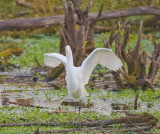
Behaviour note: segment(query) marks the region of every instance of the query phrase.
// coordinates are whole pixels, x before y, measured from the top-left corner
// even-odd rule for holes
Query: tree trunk
[[[75,1],[73,0],[72,3],[68,3],[64,0],[63,0],[63,4],[65,12],[64,22],[64,26],[62,26],[61,33],[60,49],[60,53],[64,54],[65,52],[65,47],[66,45],[70,45],[71,48],[73,53],[74,61],[74,65],[77,66],[81,65],[81,64],[84,59],[86,55],[86,47],[85,42],[87,38],[91,34],[94,34],[94,26],[100,17],[101,15],[102,9],[102,5],[97,17],[92,21],[94,22],[90,23],[89,12],[93,2],[93,0],[90,1],[90,4],[88,8],[84,11],[83,12],[80,6],[80,2],[79,1]],[[57,77],[57,73],[59,75],[61,74],[58,72],[62,72],[61,67],[59,70],[57,67],[55,72],[53,69],[52,74],[55,74],[50,77],[49,76],[50,80],[52,80]],[[76,18],[74,14],[78,14],[77,15],[79,22],[80,27],[77,30],[76,22]],[[94,48],[94,42],[93,38],[91,43],[90,41],[91,46]],[[89,33],[90,31],[90,34]]]
[[[52,26],[59,25],[64,23],[64,16],[62,15],[58,15],[56,16],[48,17],[36,18],[32,18],[14,19],[4,21],[0,21],[0,31],[17,30],[21,30],[30,28],[30,29],[43,27],[47,27]],[[139,7],[128,9],[116,10],[104,12],[103,11],[100,18],[99,16],[99,20],[104,20],[117,18],[124,17],[132,16],[137,15],[155,15],[160,16],[160,9],[157,7],[147,6],[149,7]],[[89,16],[89,20],[92,21],[96,19],[98,14],[99,13],[90,13]],[[76,22],[79,23],[80,23],[80,21],[77,16],[75,16]]]

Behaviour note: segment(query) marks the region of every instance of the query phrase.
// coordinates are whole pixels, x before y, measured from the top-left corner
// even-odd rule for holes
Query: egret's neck
[[[73,67],[73,57],[71,52],[68,56],[67,54],[67,66],[69,67]]]

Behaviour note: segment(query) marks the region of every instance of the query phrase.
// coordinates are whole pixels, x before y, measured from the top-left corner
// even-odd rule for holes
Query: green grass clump
[[[30,67],[37,66],[35,61],[35,57],[36,57],[40,64],[43,65],[43,55],[44,53],[59,52],[59,38],[52,36],[45,36],[41,35],[43,36],[38,36],[30,38],[22,38],[16,39],[9,37],[11,38],[5,37],[7,38],[3,39],[4,41],[5,42],[11,42],[9,41],[15,42],[20,45],[17,45],[24,50],[23,54],[21,56],[17,57],[13,56],[9,58],[9,62],[13,64],[17,65],[23,68],[24,67]]]

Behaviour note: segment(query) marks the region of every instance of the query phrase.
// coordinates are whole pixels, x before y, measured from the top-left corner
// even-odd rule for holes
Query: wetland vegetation
[[[56,87],[53,87],[51,83],[47,84],[44,80],[46,74],[45,70],[40,70],[40,72],[33,73],[33,67],[36,67],[37,65],[34,59],[35,55],[42,66],[43,66],[43,53],[50,52],[58,52],[59,36],[35,36],[31,38],[26,38],[22,37],[18,38],[4,36],[0,38],[3,40],[5,45],[10,42],[16,42],[19,47],[25,49],[22,55],[18,57],[12,56],[8,59],[9,62],[18,66],[18,68],[13,69],[1,72],[1,86],[0,84],[1,93],[0,124],[4,124],[23,123],[28,122],[32,123],[37,122],[54,122],[58,123],[63,122],[70,122],[73,120],[74,110],[74,105],[71,103],[62,103],[65,102],[72,102],[72,100],[68,99],[68,94],[65,85],[61,87],[57,91]],[[160,97],[156,97],[160,95],[159,84],[159,73],[158,73],[155,84],[155,89],[154,93],[151,89],[147,89],[146,91],[140,90],[137,91],[139,95],[138,106],[138,110],[134,110],[134,100],[136,92],[131,89],[123,89],[119,91],[115,90],[113,86],[108,89],[103,89],[99,86],[95,87],[86,86],[89,96],[85,98],[82,102],[86,105],[88,104],[89,106],[82,107],[81,121],[88,121],[114,119],[125,116],[124,111],[129,111],[133,113],[141,113],[145,112],[149,113],[153,115],[158,119],[160,119],[160,105],[159,101]],[[35,132],[38,127],[40,131],[53,130],[52,126],[32,125],[34,126],[25,126],[3,127],[0,128],[1,133],[28,133]],[[105,131],[110,133],[115,132],[123,133],[123,129],[121,129],[120,125],[115,125],[111,127],[115,128],[113,129],[105,128]],[[94,72],[91,78],[98,77],[96,73],[104,73],[107,71],[105,68],[97,67]],[[149,48],[141,47],[149,51],[149,54],[152,48],[151,41],[143,39],[142,44],[148,43]],[[55,129],[61,129],[66,128],[71,124],[66,124],[66,125],[53,127]],[[96,40],[97,48],[103,44],[101,39],[97,38]],[[103,76],[101,79],[97,78],[97,85],[103,84]],[[152,129],[151,131],[155,132],[159,132],[159,129]],[[32,81],[36,77],[38,78],[38,82]],[[110,81],[108,83],[113,83],[113,79],[106,79]],[[93,130],[93,133],[99,133],[99,130]],[[131,43],[131,48],[134,43],[134,38]],[[101,37],[104,35],[98,34],[97,37]],[[84,126],[84,133],[86,133],[86,130]],[[78,119],[78,112],[76,116]]]
[[[90,80],[89,84],[86,85],[86,89],[89,94],[90,95],[82,100],[82,109],[80,123],[78,120],[78,112],[76,113],[77,125],[73,125],[74,107],[73,100],[69,98],[64,79],[64,74],[52,81],[47,81],[47,76],[53,69],[44,66],[43,53],[60,52],[61,35],[56,28],[50,27],[52,28],[45,28],[20,31],[0,32],[0,134],[45,133],[81,133],[79,134],[88,133],[145,133],[146,130],[149,133],[160,133],[160,68],[153,82],[153,88],[155,89],[148,88],[144,90],[140,87],[136,90],[129,88],[124,88],[120,90],[117,90],[116,82],[109,70],[99,65],[95,68]],[[28,13],[24,17],[40,17],[44,16],[57,15],[58,9],[60,10],[60,14],[63,14],[61,2],[48,0],[46,3],[42,1],[38,3],[37,0],[34,3],[38,5],[33,8],[35,9],[21,6],[16,10],[15,2],[7,0],[11,5],[7,4],[4,0],[0,2],[5,7],[0,9],[0,18],[5,20],[14,18],[20,11],[27,10]],[[147,30],[142,34],[140,46],[141,51],[145,51],[147,55],[147,65],[150,64],[151,59],[154,48],[152,37],[154,33],[157,38],[156,42],[160,42],[160,34],[157,29],[160,27],[156,26],[156,34],[153,30],[148,32]],[[104,42],[110,38],[110,30],[95,33],[95,47],[104,47]],[[138,37],[137,27],[134,24],[126,50],[131,50],[135,48]],[[131,118],[130,114],[134,114],[135,118],[143,119],[143,114],[150,118],[147,122],[139,122],[134,124],[131,119],[129,123],[119,123],[127,117]],[[110,4],[113,6],[104,7],[104,10],[109,9],[122,9],[130,6],[121,4],[118,0],[114,6],[111,4],[112,0],[110,0],[103,3],[108,5]],[[101,121],[116,121],[118,122],[104,126],[106,127],[96,125],[90,127],[82,123]],[[132,3],[132,7],[141,5],[145,6],[151,4],[148,2],[140,1]],[[134,21],[147,18],[146,16],[134,17],[126,18],[131,21]],[[92,12],[99,11],[96,7],[102,3],[94,1]],[[23,50],[20,54],[16,52],[8,53],[7,49]],[[137,110],[134,109],[135,101],[135,96],[139,94],[137,105]],[[125,39],[125,30],[122,28],[121,35],[121,40]],[[51,11],[52,7],[50,3],[59,5],[53,12]],[[115,52],[116,41],[112,44],[112,48]],[[111,25],[111,19],[106,25],[107,27]],[[145,72],[149,72],[149,68],[147,67]],[[151,118],[154,123],[149,124]],[[142,128],[140,124],[146,123]],[[89,2],[83,5],[85,8]],[[26,0],[27,2],[31,2],[30,0]],[[132,125],[131,128],[128,124]],[[38,6],[40,3],[40,9]],[[119,21],[115,19],[114,21]],[[125,66],[127,68],[126,63]]]

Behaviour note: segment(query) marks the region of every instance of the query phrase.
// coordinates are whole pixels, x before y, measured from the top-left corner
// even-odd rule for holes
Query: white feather
[[[44,54],[44,63],[46,66],[55,67],[62,63],[65,65],[67,64],[67,61],[66,56],[60,55],[62,54],[55,53],[51,53],[49,54]]]
[[[120,59],[113,53],[111,49],[103,48],[98,48],[94,50],[83,62],[81,67],[82,69],[83,76],[83,80],[84,84],[87,84],[89,80],[91,74],[96,65],[99,64],[104,66],[111,70],[117,71],[115,70],[118,70],[122,65],[123,67],[123,65]]]
[[[123,65],[120,59],[113,53],[111,49],[102,48],[98,48],[96,49],[85,59],[80,67],[76,67],[73,65],[73,61],[72,52],[70,46],[66,46],[66,56],[61,55],[56,53],[44,54],[44,64],[47,66],[55,67],[62,63],[65,65],[66,73],[66,80],[68,92],[69,96],[73,97],[75,99],[80,99],[85,96],[88,96],[88,94],[86,90],[85,89],[85,84],[87,84],[89,80],[91,74],[93,70],[97,64],[100,64],[110,69],[115,71],[121,67]],[[76,112],[76,108],[75,106],[75,110]],[[74,117],[75,119],[75,114]],[[80,109],[79,110],[80,112]]]

